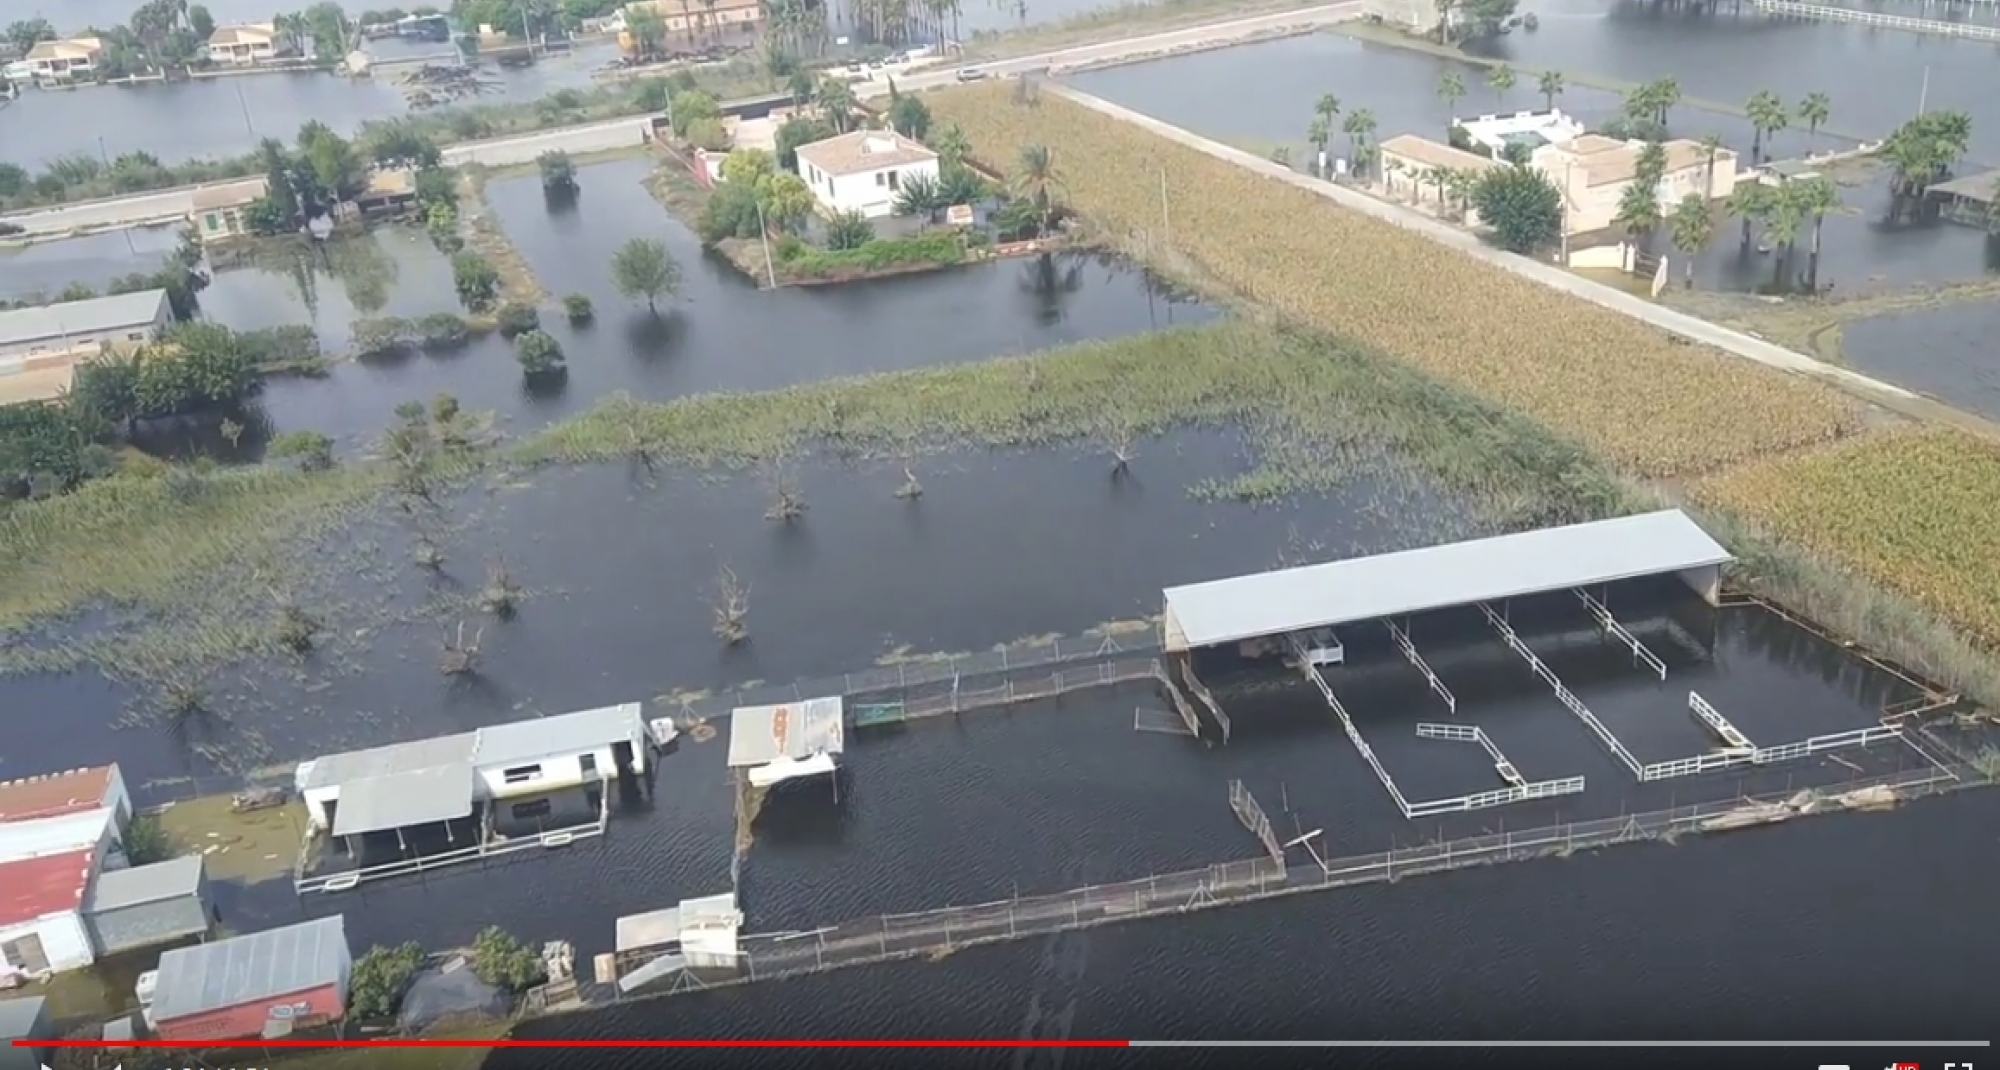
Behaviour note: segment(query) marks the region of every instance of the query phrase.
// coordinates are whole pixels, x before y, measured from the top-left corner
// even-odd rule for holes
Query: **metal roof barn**
[[[624,741],[637,746],[647,738],[642,706],[639,702],[612,706],[485,727],[478,730],[472,759],[479,766],[503,765],[586,751]]]
[[[474,772],[470,761],[344,783],[332,830],[334,836],[356,835],[465,818],[472,813],[474,805]]]
[[[112,954],[206,933],[210,926],[206,879],[202,855],[189,855],[141,867],[99,872],[83,904],[84,920],[99,954]]]
[[[167,300],[167,293],[163,288],[28,308],[0,311],[0,347],[22,345],[80,334],[87,335],[154,324]]]
[[[343,1013],[352,959],[341,916],[335,916],[167,952],[160,960],[153,1010],[160,1034],[168,1039],[255,1036],[274,1023],[298,1017],[336,1017]],[[326,1007],[314,1000],[304,1015],[298,1012],[298,997],[326,992]]]
[[[353,782],[454,765],[469,765],[479,737],[476,731],[324,756],[301,765],[297,782],[300,791],[345,785]]]
[[[1733,560],[1729,552],[1678,509],[1191,584],[1165,590],[1165,646],[1172,652],[1362,621],[1718,566]]]
[[[839,755],[844,747],[843,700],[836,696],[816,698],[795,703],[737,708],[732,712],[727,768],[740,768],[760,766],[780,761],[799,761],[818,755]]]

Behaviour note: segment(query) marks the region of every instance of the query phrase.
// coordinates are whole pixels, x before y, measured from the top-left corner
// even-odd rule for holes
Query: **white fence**
[[[1527,646],[1504,619],[1483,602],[1479,608],[1490,624],[1512,650],[1525,660],[1533,671],[1551,686],[1557,698],[1592,731],[1612,755],[1643,780],[1645,768],[1598,719]]]
[[[1432,690],[1442,698],[1450,712],[1456,713],[1456,698],[1434,672],[1414,645],[1407,632],[1393,621],[1384,620],[1399,648],[1408,662],[1422,673]]]
[[[1788,0],[1754,0],[1757,10],[1765,14],[1821,21],[1844,22],[1921,33],[1989,41],[2000,41],[2000,28],[1968,22],[1950,22]]]
[[[1619,623],[1604,604],[1585,590],[1576,589],[1572,592],[1582,601],[1601,630],[1607,635],[1620,641],[1629,646],[1636,661],[1644,664],[1664,680],[1667,672],[1665,664]]]
[[[1641,769],[1641,780],[1647,782],[1689,776],[1742,765],[1762,766],[1803,758],[1833,750],[1864,746],[1904,736],[1902,724],[1889,724],[1817,736],[1801,741],[1765,748],[1757,747],[1738,729],[1697,693],[1689,691],[1689,710],[1718,734],[1728,745],[1728,749],[1703,755],[1650,764]]]

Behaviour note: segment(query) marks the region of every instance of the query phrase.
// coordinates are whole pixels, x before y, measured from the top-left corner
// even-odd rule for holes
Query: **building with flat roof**
[[[741,771],[753,786],[765,788],[787,780],[834,774],[844,747],[844,710],[842,697],[828,696],[795,703],[736,708],[731,715],[727,768]]]
[[[1455,120],[1455,124],[1470,140],[1495,158],[1504,158],[1507,148],[1517,145],[1529,153],[1548,145],[1564,143],[1585,135],[1585,125],[1558,109],[1483,115]]]
[[[161,958],[147,1019],[159,1036],[165,1040],[206,1041],[282,1037],[296,1030],[336,1021],[344,1016],[353,960],[341,915],[334,916],[169,951]]]
[[[166,290],[158,289],[0,312],[0,385],[15,375],[48,377],[49,373],[72,368],[78,361],[95,357],[106,349],[126,353],[157,339],[173,319]],[[47,397],[27,397],[0,387],[0,395],[11,401],[47,400]],[[58,392],[69,384],[66,376],[49,380]]]

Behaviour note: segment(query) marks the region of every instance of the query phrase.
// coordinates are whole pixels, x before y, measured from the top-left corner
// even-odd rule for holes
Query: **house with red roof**
[[[121,773],[115,764],[0,782],[0,974],[42,975],[89,965],[100,955],[206,932],[209,916],[199,856],[132,867],[123,843],[134,811]]]

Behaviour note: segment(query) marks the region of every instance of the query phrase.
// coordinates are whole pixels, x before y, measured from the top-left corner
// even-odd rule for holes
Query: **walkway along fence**
[[[1832,788],[1721,801],[1646,813],[1447,841],[1359,856],[1287,866],[1262,858],[1046,895],[862,919],[814,930],[748,936],[739,941],[739,963],[731,970],[703,970],[696,979],[677,978],[672,992],[788,977],[825,970],[922,957],[939,958],[965,948],[1141,918],[1166,916],[1308,892],[1383,882],[1474,866],[1557,856],[1629,842],[1664,839],[1853,808],[1873,802],[1860,793],[1885,788],[1905,800],[1961,787],[1959,776],[1940,767],[1855,780]],[[650,948],[618,956],[620,976],[664,954]],[[1800,798],[1813,798],[1833,805],[1796,807]],[[639,994],[670,994],[663,986]]]

